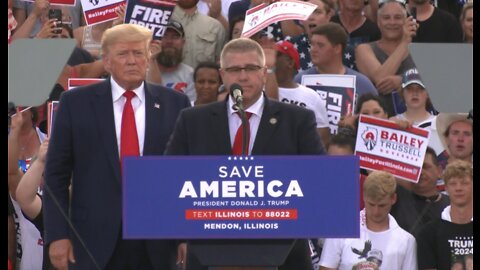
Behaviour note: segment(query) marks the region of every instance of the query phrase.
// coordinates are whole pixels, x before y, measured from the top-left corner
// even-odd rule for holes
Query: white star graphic
[[[311,62],[310,62],[306,65],[310,68],[313,67],[313,63]]]
[[[305,53],[301,52],[300,54],[300,58],[305,58]]]
[[[348,51],[345,55],[345,58],[348,60],[352,57],[350,53]]]
[[[271,36],[272,35],[272,31],[275,29],[271,26],[268,26],[267,28],[267,32],[268,36]]]
[[[293,44],[296,50],[297,49],[298,51],[298,44],[294,43],[296,44]]]

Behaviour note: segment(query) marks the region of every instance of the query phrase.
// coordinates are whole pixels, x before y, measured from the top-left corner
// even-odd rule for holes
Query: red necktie
[[[120,140],[121,138],[120,154],[120,158],[127,156],[139,156],[139,143],[138,139],[134,113],[131,101],[134,96],[136,96],[133,91],[126,91],[123,95],[127,99],[125,103],[122,116],[121,131]]]
[[[242,155],[242,144],[243,124],[241,124],[237,130],[235,137],[234,142],[232,149],[232,154],[235,155]],[[247,140],[246,138],[247,145],[246,147],[247,151],[246,155],[248,155],[249,144],[250,136],[250,126],[248,123],[247,128]],[[251,112],[246,112],[247,121],[249,120],[252,114]],[[237,114],[239,114],[238,111]]]

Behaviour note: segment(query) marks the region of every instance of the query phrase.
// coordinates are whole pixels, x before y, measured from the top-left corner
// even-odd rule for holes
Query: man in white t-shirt
[[[300,67],[300,58],[298,53],[293,44],[287,41],[281,41],[276,44],[277,55],[275,72],[279,91],[279,101],[292,104],[312,110],[315,114],[317,126],[317,130],[325,147],[328,145],[330,133],[325,101],[312,89],[299,84],[294,81],[294,77]]]
[[[340,270],[379,269],[416,270],[417,266],[416,243],[414,237],[399,226],[396,221],[389,213],[392,206],[396,201],[396,181],[394,176],[388,172],[378,171],[373,171],[366,179],[363,186],[363,191],[365,207],[360,213],[360,238],[337,239],[329,238],[325,240],[320,260],[321,270],[336,269]]]

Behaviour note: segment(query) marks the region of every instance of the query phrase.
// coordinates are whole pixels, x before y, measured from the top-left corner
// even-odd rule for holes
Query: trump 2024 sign
[[[331,237],[352,238],[359,237],[359,158],[352,156],[186,156],[130,157],[123,159],[123,237],[129,239],[197,239],[260,238],[298,238]]]

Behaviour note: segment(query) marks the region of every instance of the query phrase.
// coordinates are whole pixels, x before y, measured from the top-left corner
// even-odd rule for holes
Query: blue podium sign
[[[359,159],[355,156],[159,156],[157,157],[131,157],[123,159],[123,236],[127,239],[180,239],[303,238],[359,238]]]

